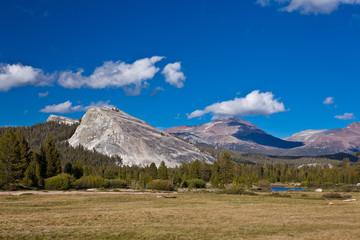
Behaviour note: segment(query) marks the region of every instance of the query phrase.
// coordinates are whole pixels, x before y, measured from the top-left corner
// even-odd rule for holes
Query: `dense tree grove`
[[[120,157],[108,157],[94,151],[89,151],[80,147],[72,148],[64,140],[69,138],[73,131],[71,126],[63,127],[56,123],[46,123],[45,126],[37,125],[31,127],[9,128],[0,128],[0,189],[16,189],[16,187],[29,187],[53,189],[57,187],[62,189],[70,187],[84,188],[89,187],[121,187],[167,189],[172,189],[178,187],[202,187],[206,185],[219,188],[224,188],[230,184],[245,185],[260,185],[264,183],[300,183],[305,187],[332,186],[339,184],[355,184],[360,182],[360,163],[353,164],[346,158],[336,166],[325,164],[299,166],[295,164],[279,163],[265,163],[253,164],[234,162],[230,154],[225,152],[212,164],[198,160],[188,163],[182,163],[179,167],[169,168],[163,161],[158,167],[153,163],[148,166],[124,166]],[[46,137],[41,130],[47,132]],[[66,133],[59,134],[58,130]],[[42,141],[37,140],[42,137]]]

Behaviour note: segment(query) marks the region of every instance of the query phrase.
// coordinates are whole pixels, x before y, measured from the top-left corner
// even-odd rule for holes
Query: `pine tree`
[[[152,178],[153,179],[157,179],[157,174],[158,170],[155,164],[156,163],[151,163],[149,168],[150,174],[150,175]]]
[[[77,160],[77,163],[76,161],[75,165],[73,173],[74,171],[74,177],[77,179],[81,178],[84,174],[84,171],[83,166],[81,162],[82,161]]]
[[[23,175],[27,167],[30,162],[31,158],[31,154],[30,149],[27,142],[26,141],[24,136],[22,132],[18,128],[15,133],[16,137],[19,142],[20,151],[21,157],[21,163],[22,161],[25,165]]]
[[[162,161],[157,171],[157,178],[160,179],[164,180],[168,180],[168,170],[166,166],[164,161]]]
[[[61,173],[61,167],[60,156],[57,149],[54,139],[52,135],[49,135],[46,140],[44,144],[42,146],[42,153],[45,157],[47,165],[46,168],[46,176],[47,178],[55,176]]]
[[[19,180],[22,180],[27,164],[27,160],[22,158],[21,152],[22,154],[20,143],[14,132],[10,129],[1,137],[0,142],[0,187],[5,188],[11,188],[19,182]]]
[[[230,183],[233,181],[234,175],[234,164],[229,153],[224,153],[222,157],[219,160],[220,173],[219,176],[222,183]]]
[[[32,154],[32,158],[36,163],[36,173],[37,181],[38,181],[37,185],[43,187],[44,185],[44,180],[46,177],[47,161],[46,163],[45,153],[42,153],[42,151],[40,152],[33,152]]]
[[[200,162],[201,161],[198,160],[194,161],[190,163],[189,172],[189,178],[192,179],[199,179],[200,177]]]
[[[36,171],[39,171],[39,167],[37,162],[36,159],[32,159],[29,164],[24,174],[24,178],[23,181],[24,185],[31,187],[37,187],[39,183],[39,179],[38,178],[40,174]]]
[[[71,174],[69,175],[74,175],[74,171],[73,166],[71,162],[67,162],[64,167],[64,173]]]

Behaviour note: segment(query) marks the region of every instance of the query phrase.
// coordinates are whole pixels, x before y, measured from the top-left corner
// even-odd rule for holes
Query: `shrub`
[[[112,180],[108,180],[108,187],[111,188],[127,188],[128,186],[128,185],[127,181],[119,179],[110,179]]]
[[[337,199],[346,198],[350,198],[353,196],[349,195],[342,195],[338,193],[325,193],[327,194],[323,194],[322,197],[325,198],[333,198]]]
[[[291,195],[289,194],[281,194],[277,192],[272,192],[274,193],[268,194],[268,196],[275,197],[282,197],[291,198]]]
[[[344,185],[346,186],[342,186],[341,189],[342,192],[349,192],[353,191],[353,189],[354,187],[350,185]]]
[[[74,181],[75,180],[73,176],[66,173],[62,173],[57,175],[56,176],[45,179],[45,189],[50,190],[67,190],[71,188]]]
[[[188,188],[189,184],[187,180],[185,180],[182,184],[183,189],[184,188]]]
[[[238,186],[234,186],[228,189],[221,190],[217,193],[231,194],[236,195],[251,195],[253,196],[258,195],[256,193],[248,191]]]
[[[74,183],[77,189],[96,188],[104,188],[108,187],[108,181],[107,181],[101,177],[97,176],[85,176],[75,181],[75,183]]]
[[[301,184],[302,187],[309,187],[309,185],[310,185],[308,181],[302,181]]]
[[[270,183],[269,182],[265,180],[261,180],[260,182],[259,180],[258,186],[261,188],[266,188],[270,189]]]
[[[205,181],[204,181],[200,179],[192,179],[187,181],[186,181],[189,188],[205,188],[206,186],[206,185]],[[183,185],[184,187],[184,182]]]
[[[174,189],[174,185],[168,181],[166,180],[153,180],[147,184],[147,188],[150,189],[160,190],[169,191],[173,191]]]

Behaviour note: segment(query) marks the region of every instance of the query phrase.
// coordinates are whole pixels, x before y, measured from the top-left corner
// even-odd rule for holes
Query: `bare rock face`
[[[284,140],[291,141],[298,141],[303,142],[306,144],[308,144],[314,142],[321,137],[328,134],[329,132],[329,130],[307,130],[296,133],[289,137],[285,138],[284,139]]]
[[[99,152],[111,156],[117,155],[123,159],[123,164],[129,165],[133,164],[142,165],[147,165],[153,162],[158,166],[163,160],[167,166],[172,167],[179,165],[183,162],[189,162],[199,159],[210,163],[216,160],[209,155],[203,153],[196,147],[163,131],[154,128],[144,121],[131,116],[113,107],[106,107],[102,108],[95,108],[89,109],[82,119],[81,123],[74,134],[69,140],[69,144],[74,147],[80,145],[90,150],[94,149]]]
[[[56,123],[71,125],[80,123],[79,122],[79,120],[77,120],[61,116],[54,115],[50,115],[47,120],[47,122],[58,122]]]

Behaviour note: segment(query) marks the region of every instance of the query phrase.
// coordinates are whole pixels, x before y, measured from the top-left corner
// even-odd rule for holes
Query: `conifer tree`
[[[36,184],[39,186],[44,186],[44,180],[46,177],[47,162],[46,161],[45,154],[41,152],[33,152],[32,154],[32,158],[36,163],[36,175],[38,183]]]
[[[54,139],[52,135],[49,135],[46,140],[44,144],[42,146],[42,153],[46,160],[47,165],[46,168],[46,176],[47,178],[55,176],[61,173],[61,167],[60,156],[56,147]]]
[[[219,160],[220,173],[219,176],[222,183],[230,183],[233,181],[234,175],[234,164],[229,153],[224,153],[222,157]]]
[[[64,167],[64,173],[71,174],[69,175],[74,175],[74,171],[73,166],[71,162],[67,162]]]
[[[200,177],[200,162],[201,161],[198,160],[194,161],[190,163],[189,172],[189,178],[192,179],[199,179]]]
[[[166,166],[164,161],[162,161],[157,171],[157,178],[160,179],[164,180],[168,180],[168,170]]]
[[[27,167],[30,162],[31,158],[31,154],[30,149],[26,140],[22,132],[22,131],[19,130],[21,129],[17,129],[15,133],[16,137],[19,142],[20,151],[21,157],[21,163],[22,161],[25,165],[24,170],[23,174],[24,173]]]
[[[150,175],[152,178],[153,179],[157,179],[157,174],[158,170],[155,164],[155,163],[152,162],[150,165],[149,169],[150,173]]]
[[[77,160],[74,167],[74,177],[77,179],[81,178],[84,174],[84,171],[82,163],[80,160]]]
[[[5,188],[10,188],[18,183],[23,177],[24,172],[27,164],[27,160],[22,158],[21,152],[21,148],[20,143],[13,130],[10,129],[1,137],[0,142],[0,187]]]
[[[39,165],[36,160],[37,159],[32,159],[29,164],[24,174],[24,178],[23,181],[24,185],[31,187],[37,187],[39,183],[39,181],[38,177],[40,177],[40,174],[37,172],[40,170]]]

